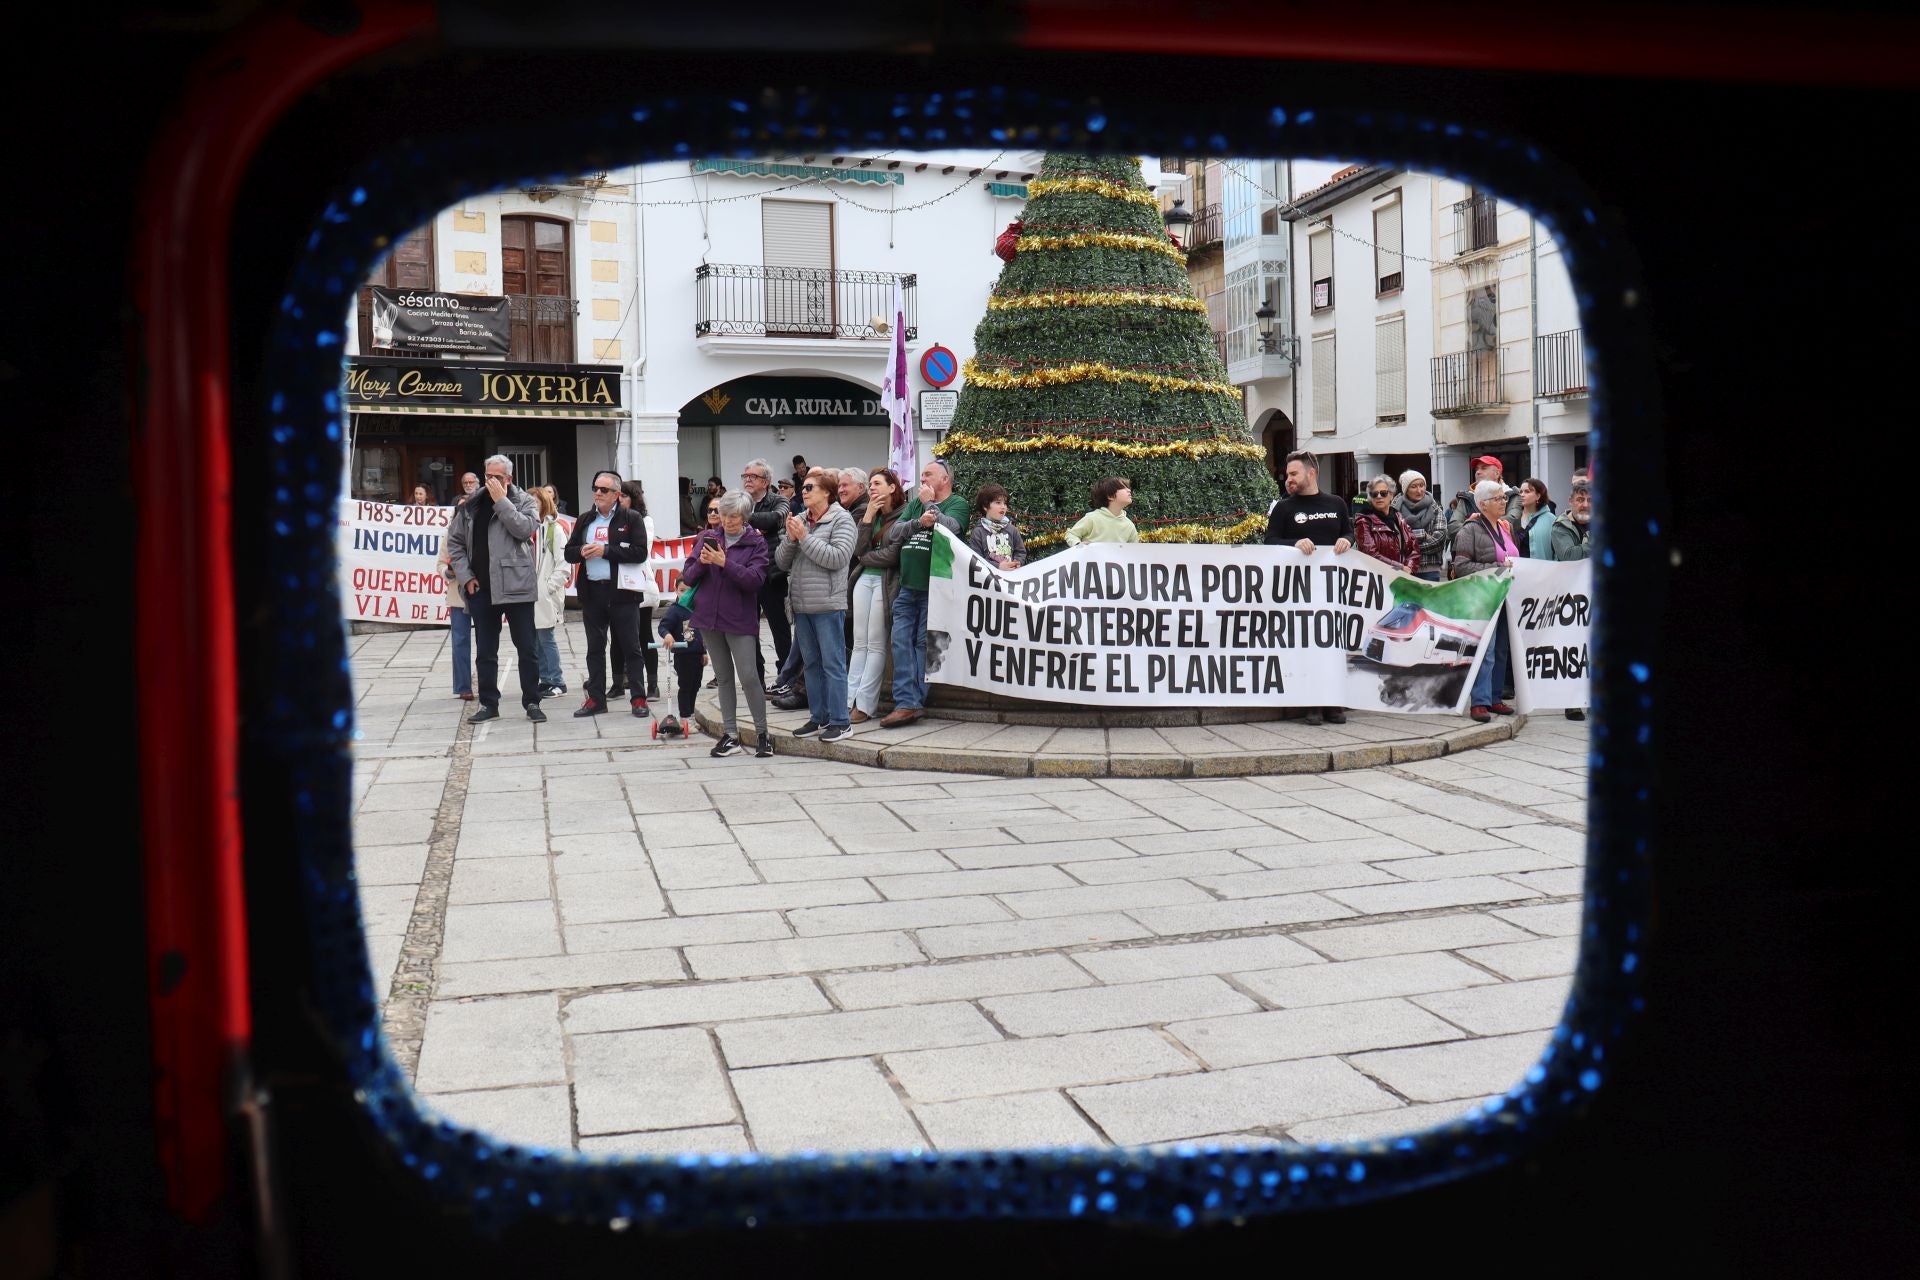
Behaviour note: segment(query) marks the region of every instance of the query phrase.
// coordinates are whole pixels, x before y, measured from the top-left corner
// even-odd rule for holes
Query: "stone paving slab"
[[[773,760],[709,757],[709,740],[655,740],[630,716],[534,726],[513,717],[465,730],[442,632],[355,649],[364,692],[352,792],[369,963],[402,1037],[389,1041],[433,1106],[506,1139],[608,1156],[761,1151],[1307,1141],[1398,1132],[1447,1120],[1510,1086],[1548,1043],[1578,951],[1585,850],[1586,729],[1553,716],[1474,727],[1455,717],[1352,716],[1345,727],[1285,722],[1145,724],[1113,729],[927,720],[898,733],[866,727],[837,745],[778,739]],[[568,672],[581,666],[578,619],[557,632]],[[774,733],[789,733],[805,713],[779,713]],[[984,773],[968,756],[1005,755]]]

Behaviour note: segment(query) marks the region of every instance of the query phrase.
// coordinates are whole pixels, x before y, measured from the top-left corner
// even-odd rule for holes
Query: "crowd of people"
[[[541,702],[568,692],[554,630],[564,613],[566,586],[575,574],[587,641],[587,674],[576,718],[604,714],[623,696],[635,717],[650,717],[649,700],[659,700],[658,654],[671,654],[680,721],[689,720],[709,665],[724,729],[712,755],[740,754],[739,704],[744,697],[760,758],[772,755],[767,708],[808,710],[795,736],[837,740],[868,720],[889,729],[922,719],[927,701],[927,611],[934,527],[944,527],[1001,570],[1018,569],[1029,557],[1003,486],[987,483],[970,499],[956,493],[949,465],[937,458],[922,467],[912,493],[894,470],[814,467],[796,454],[791,476],[777,479],[765,458],[746,463],[736,488],[710,477],[702,497],[683,479],[681,526],[698,529],[674,598],[661,602],[649,565],[656,534],[641,484],[604,469],[592,478],[592,505],[562,537],[559,498],[551,486],[517,487],[510,459],[497,454],[484,462],[485,476],[466,473],[440,556],[451,611],[455,695],[482,703],[474,722],[499,717],[499,633],[505,625],[517,651],[521,701],[530,720],[545,722]],[[1266,544],[1359,551],[1428,581],[1492,571],[1522,558],[1585,559],[1591,498],[1585,476],[1575,476],[1567,513],[1559,513],[1544,482],[1531,476],[1509,491],[1494,457],[1475,459],[1475,482],[1444,511],[1417,470],[1370,480],[1357,505],[1320,491],[1316,456],[1303,450],[1287,456],[1284,495],[1269,508]],[[1065,533],[1067,545],[1138,542],[1129,480],[1108,475],[1092,487],[1088,512]],[[1505,628],[1496,616],[1472,693],[1470,716],[1478,722],[1513,713]],[[1308,708],[1308,723],[1345,723],[1341,707]],[[769,681],[759,637],[765,622],[777,666]],[[880,715],[880,694],[889,685],[893,709]]]
[[[1473,487],[1459,492],[1444,514],[1417,470],[1374,477],[1353,504],[1319,490],[1317,457],[1307,450],[1288,454],[1284,479],[1286,494],[1270,507],[1264,543],[1295,546],[1303,552],[1329,546],[1339,555],[1353,548],[1425,580],[1438,581],[1497,570],[1523,558],[1565,561],[1584,560],[1588,555],[1591,491],[1585,474],[1573,476],[1567,512],[1558,512],[1545,481],[1529,476],[1515,489],[1506,488],[1501,461],[1489,455],[1475,459]],[[1513,714],[1511,661],[1504,619],[1497,613],[1486,631],[1488,651],[1474,679],[1469,714],[1477,723]],[[1342,708],[1309,708],[1307,722],[1345,723]],[[1584,720],[1584,711],[1568,709],[1567,719]]]

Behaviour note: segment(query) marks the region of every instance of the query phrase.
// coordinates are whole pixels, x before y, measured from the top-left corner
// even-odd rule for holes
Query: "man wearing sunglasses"
[[[639,673],[645,669],[638,621],[642,592],[618,589],[616,565],[649,560],[652,549],[643,517],[619,502],[622,480],[617,473],[606,469],[595,474],[592,486],[593,512],[576,520],[564,553],[567,562],[584,565],[578,583],[588,647],[586,698],[574,715],[577,719],[607,712],[606,651],[609,630],[624,656],[627,672]],[[649,714],[644,695],[631,699],[632,715],[646,719]]]

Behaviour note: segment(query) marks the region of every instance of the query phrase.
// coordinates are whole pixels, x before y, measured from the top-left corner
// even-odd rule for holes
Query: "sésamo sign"
[[[371,287],[370,320],[373,346],[394,350],[455,352],[504,356],[510,351],[510,311],[507,297],[385,288]]]

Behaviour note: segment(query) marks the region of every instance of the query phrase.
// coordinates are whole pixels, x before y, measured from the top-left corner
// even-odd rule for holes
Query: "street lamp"
[[[1268,354],[1275,353],[1274,332],[1277,313],[1270,298],[1266,298],[1254,313],[1257,323],[1261,351]]]
[[[1194,219],[1192,213],[1184,208],[1184,198],[1176,198],[1173,202],[1171,209],[1164,214],[1164,223],[1170,235],[1177,231],[1181,236],[1189,236]],[[1187,240],[1177,237],[1174,242],[1184,249],[1187,247]]]

